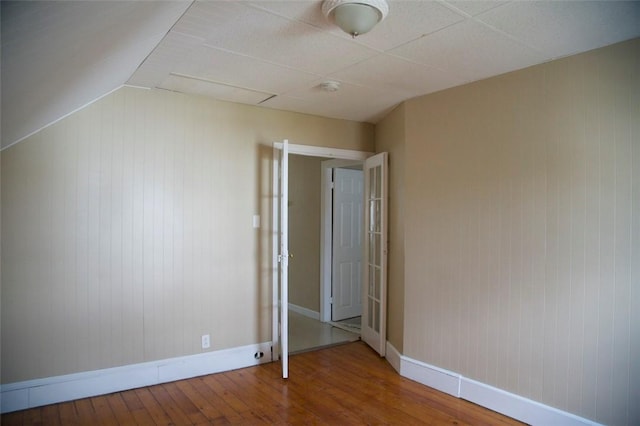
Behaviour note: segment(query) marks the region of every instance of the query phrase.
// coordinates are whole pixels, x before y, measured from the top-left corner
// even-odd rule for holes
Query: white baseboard
[[[386,343],[386,352],[385,357],[390,364],[396,371],[396,372],[400,373],[401,365],[401,355],[397,349],[388,341]]]
[[[459,374],[430,365],[401,355],[400,360],[400,375],[454,396],[461,398],[531,425],[594,426],[601,426],[597,423],[580,417],[480,382],[464,377]]]
[[[288,305],[288,309],[292,311],[302,315],[316,320],[320,320],[320,313],[304,307],[290,303]]]
[[[459,392],[461,376],[459,374],[415,360],[402,355],[400,373],[403,376],[456,397],[460,397]]]
[[[261,343],[199,354],[106,369],[6,384],[0,387],[1,412],[4,413],[61,402],[131,389],[251,366],[271,361],[270,349],[271,342]],[[261,352],[265,355],[257,359],[254,355]]]

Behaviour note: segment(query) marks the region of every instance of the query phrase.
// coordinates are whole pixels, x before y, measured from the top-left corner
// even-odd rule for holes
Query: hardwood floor
[[[343,425],[378,424],[477,425],[513,425],[519,422],[463,400],[455,398],[399,376],[387,363],[362,342],[356,342],[290,357],[290,378],[285,381],[279,377],[279,363],[273,363],[217,374],[41,407],[2,415],[1,425],[84,425],[88,424],[123,425],[278,424],[320,424]]]

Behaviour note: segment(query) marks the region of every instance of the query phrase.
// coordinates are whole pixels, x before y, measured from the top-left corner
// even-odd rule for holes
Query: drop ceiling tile
[[[297,88],[319,78],[318,74],[312,74],[280,66],[251,57],[228,52],[203,45],[195,48],[185,60],[175,65],[173,71],[177,73],[196,76],[206,79],[222,82],[236,86],[273,93],[279,93]]]
[[[205,38],[206,44],[217,48],[257,58],[284,66],[318,74],[325,74],[345,67],[374,55],[375,51],[350,40],[334,36],[308,24],[284,18],[240,2],[213,2],[204,4],[196,3],[197,8],[191,8],[180,22],[176,26],[174,30]],[[206,17],[197,15],[202,8],[206,8]],[[201,20],[206,20],[206,28],[202,24]]]
[[[326,20],[321,10],[323,1],[319,0],[304,0],[293,1],[289,0],[277,1],[264,0],[266,1],[254,1],[250,4],[256,8],[268,11],[277,15],[309,24],[326,31],[331,31],[335,30],[335,26]]]
[[[430,34],[464,19],[465,17],[434,1],[389,1],[389,15],[368,33],[358,36],[356,40],[362,44],[382,51],[386,51],[427,34]]]
[[[266,107],[306,113],[328,117],[375,123],[394,107],[406,99],[406,94],[374,88],[342,83],[340,89],[335,92],[326,92],[319,88],[321,81],[317,81],[314,85],[280,96],[273,97],[260,105]]]
[[[471,16],[475,16],[488,10],[493,9],[504,4],[508,3],[508,1],[474,0],[447,0],[446,3],[463,12]]]
[[[187,35],[174,31],[170,31],[134,73],[126,83],[130,85],[150,88],[157,87],[178,65],[182,63],[188,58],[192,51],[202,44],[204,39]]]
[[[528,45],[545,53],[548,58],[564,56],[588,50],[640,36],[640,2],[634,1],[575,1],[573,2],[514,2],[480,15],[478,19],[510,35]]]
[[[498,32],[491,29],[486,26],[471,19],[462,22],[446,28],[438,32],[406,44],[388,53],[416,62],[431,66],[442,70],[466,81],[473,81],[519,69],[542,62],[547,58],[535,50],[527,47]]]
[[[159,85],[159,88],[184,93],[208,96],[218,99],[234,102],[250,104],[257,104],[273,95],[271,94],[257,91],[249,90],[219,83],[186,76],[172,74]]]
[[[395,57],[383,54],[367,60],[336,73],[330,75],[329,78],[345,81],[350,83],[398,91],[405,92],[409,98],[437,91],[464,83],[463,79],[457,78],[450,74],[429,66],[415,63]]]
[[[419,37],[425,34],[429,34],[465,18],[448,8],[434,1],[422,1],[388,0],[390,10],[385,20],[380,23],[370,32],[357,37],[354,41],[358,43],[380,51],[385,51]],[[260,1],[252,4],[255,6],[289,18],[304,22],[339,36],[344,39],[351,40],[351,36],[345,33],[334,24],[326,19],[321,10],[322,1]]]

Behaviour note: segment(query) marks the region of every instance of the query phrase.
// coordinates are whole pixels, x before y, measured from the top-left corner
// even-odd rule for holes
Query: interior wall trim
[[[105,394],[216,373],[271,362],[271,342],[250,345],[186,356],[92,371],[5,384],[0,386],[1,413],[4,413]],[[258,358],[254,356],[260,352],[264,355]]]
[[[400,373],[401,367],[401,355],[399,351],[388,341],[386,343],[386,350],[385,357],[390,364],[396,372]]]
[[[291,303],[289,303],[288,306],[289,310],[297,313],[309,318],[317,320],[320,320],[320,313],[304,307]]]
[[[523,397],[478,381],[467,378],[457,373],[424,363],[405,356],[400,355],[400,374],[405,377],[454,396],[461,398],[531,425],[596,426],[602,426],[598,423]],[[387,347],[391,346],[387,342]]]

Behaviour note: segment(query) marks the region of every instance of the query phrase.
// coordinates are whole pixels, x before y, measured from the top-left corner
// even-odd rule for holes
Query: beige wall
[[[293,143],[371,151],[373,147],[373,125],[296,114],[165,92],[124,88],[2,152],[1,180],[2,260],[2,379],[5,383],[199,353],[201,334],[211,334],[212,350],[271,340],[271,265],[271,142],[287,138]],[[263,228],[255,231],[252,226],[252,215],[261,213]]]
[[[605,424],[640,424],[640,139],[640,40],[635,40],[419,98],[406,103],[405,245],[406,257],[404,352],[409,357],[461,373],[466,376]]]
[[[320,313],[320,245],[321,197],[320,190],[322,158],[296,155],[290,155],[289,160],[289,251],[294,255],[289,264],[289,302],[302,307]]]
[[[402,354],[403,348],[404,293],[405,256],[404,251],[404,217],[405,131],[405,103],[395,109],[380,122],[376,126],[375,144],[376,152],[389,152],[389,198],[388,221],[389,236],[388,267],[387,336],[387,340]]]

